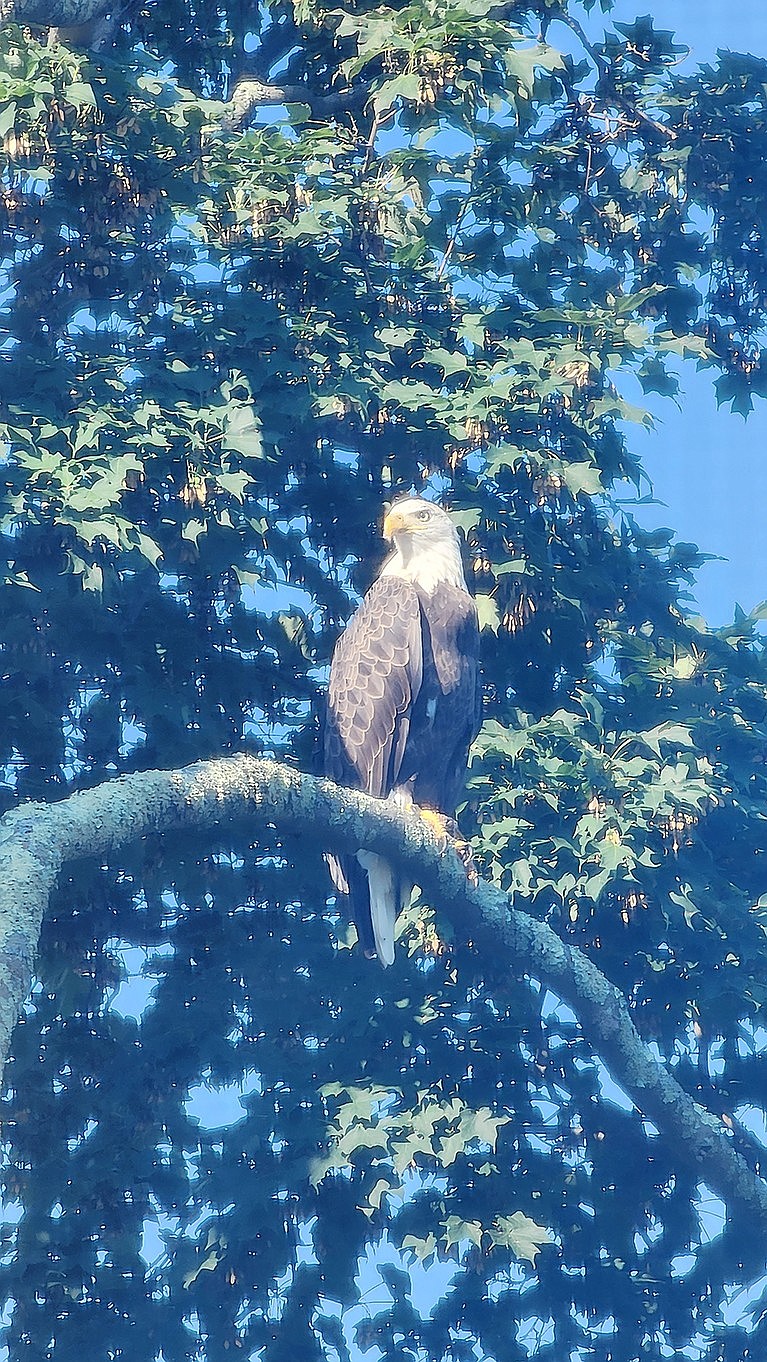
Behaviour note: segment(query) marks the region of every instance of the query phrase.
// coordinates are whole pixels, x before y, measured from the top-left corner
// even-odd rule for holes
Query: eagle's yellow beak
[[[391,541],[396,533],[407,527],[405,518],[395,506],[387,514],[384,520],[383,527],[383,536],[387,541]]]

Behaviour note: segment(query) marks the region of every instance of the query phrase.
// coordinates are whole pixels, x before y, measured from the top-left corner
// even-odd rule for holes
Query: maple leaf
[[[497,1217],[489,1232],[493,1243],[508,1247],[518,1259],[530,1262],[534,1267],[536,1257],[541,1248],[553,1240],[550,1232],[519,1210],[507,1217]]]

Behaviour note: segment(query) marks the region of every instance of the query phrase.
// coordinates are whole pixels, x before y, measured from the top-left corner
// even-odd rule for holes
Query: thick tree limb
[[[93,52],[102,52],[112,45],[119,30],[128,19],[138,0],[0,0],[0,25],[11,22],[48,29],[48,45],[62,43],[71,47],[81,47]]]
[[[370,88],[364,84],[330,95],[318,95],[307,86],[302,84],[277,85],[252,77],[244,77],[236,83],[219,125],[225,131],[237,132],[247,127],[260,106],[271,104],[304,104],[309,107],[314,118],[322,120],[363,106],[370,94]]]
[[[112,0],[0,0],[0,23],[13,22],[36,26],[70,28],[87,25],[104,16],[112,7]]]
[[[54,804],[28,804],[7,814],[0,823],[0,1059],[5,1059],[13,1027],[31,983],[40,927],[50,893],[63,865],[74,858],[108,855],[150,834],[177,828],[206,830],[238,818],[247,818],[254,829],[274,828],[284,833],[312,831],[312,836],[333,849],[367,848],[388,855],[412,870],[424,890],[457,918],[487,925],[530,972],[552,986],[572,1005],[596,1049],[644,1115],[652,1119],[728,1205],[730,1213],[767,1228],[767,1184],[748,1168],[719,1120],[696,1103],[646,1049],[630,1017],[625,998],[583,954],[562,942],[548,926],[513,908],[507,896],[487,883],[469,884],[457,856],[447,855],[422,819],[387,804],[300,773],[276,762],[245,756],[197,763],[180,771],[134,773]]]

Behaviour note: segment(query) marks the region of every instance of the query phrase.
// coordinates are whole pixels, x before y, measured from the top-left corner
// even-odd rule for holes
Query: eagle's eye
[[[422,522],[428,521],[431,517],[431,512],[427,509],[421,509],[417,514],[417,519]]]

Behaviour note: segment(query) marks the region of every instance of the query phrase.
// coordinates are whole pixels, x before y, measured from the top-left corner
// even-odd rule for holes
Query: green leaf
[[[454,525],[466,535],[479,524],[481,517],[481,508],[477,507],[461,511],[449,510],[450,518]]]
[[[397,100],[415,101],[419,99],[421,88],[421,80],[419,76],[404,74],[385,81],[377,88],[370,102],[376,116],[386,113]]]
[[[500,626],[500,614],[495,600],[489,595],[480,593],[475,596],[475,601],[481,630],[487,630],[497,633]]]
[[[197,547],[200,537],[208,532],[208,526],[207,522],[195,519],[186,522],[182,529],[181,533],[183,538],[190,541]]]
[[[79,109],[97,107],[97,102],[95,94],[91,85],[85,82],[75,81],[64,88],[64,97],[67,103]]]
[[[562,476],[569,491],[575,496],[582,494],[591,496],[603,493],[605,489],[602,480],[600,469],[591,463],[582,462],[563,464],[562,471]]]
[[[448,1252],[453,1245],[459,1247],[468,1240],[480,1247],[483,1233],[481,1222],[475,1220],[467,1221],[456,1215],[447,1218],[442,1224],[443,1233],[441,1241]]]
[[[511,1216],[498,1216],[488,1232],[493,1243],[509,1248],[519,1260],[530,1262],[534,1267],[537,1255],[544,1246],[553,1241],[550,1232],[520,1211],[516,1211]]]
[[[16,101],[10,99],[0,110],[0,137],[4,138],[15,128],[17,106]]]
[[[438,1242],[436,1236],[430,1232],[427,1236],[423,1237],[412,1235],[405,1235],[402,1241],[402,1247],[404,1251],[412,1253],[417,1261],[421,1264],[428,1264],[433,1260],[438,1248]]]

